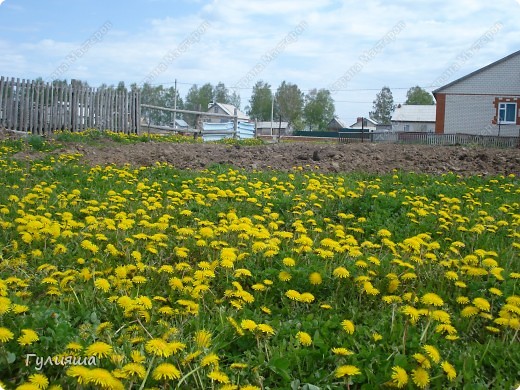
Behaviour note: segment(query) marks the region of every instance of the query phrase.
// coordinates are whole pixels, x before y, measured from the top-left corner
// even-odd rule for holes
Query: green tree
[[[373,102],[373,110],[369,114],[370,118],[380,124],[390,124],[392,114],[395,109],[395,106],[392,93],[389,87],[384,86],[380,92],[376,96],[376,98]]]
[[[141,100],[142,103],[161,107],[173,108],[174,106],[175,95],[177,95],[177,108],[181,109],[184,107],[183,100],[173,86],[169,88],[165,88],[161,85],[156,86],[152,86],[148,83],[146,83],[140,88]],[[151,123],[157,125],[169,125],[173,121],[174,117],[172,112],[148,109],[144,109],[143,113],[150,122]],[[136,88],[135,84],[130,86],[131,89]],[[177,118],[182,117],[178,113]]]
[[[288,122],[288,126],[295,124],[301,123],[304,101],[304,95],[296,84],[288,83],[284,80],[276,91],[276,103],[282,120]]]
[[[409,89],[406,94],[407,98],[406,102],[403,104],[410,105],[434,105],[435,103],[432,94],[428,92],[419,86],[416,86]]]
[[[273,95],[271,90],[271,86],[267,83],[262,81],[257,81],[253,88],[251,97],[249,101],[250,105],[247,112],[251,119],[255,119],[259,121],[269,121],[271,118],[271,112],[273,101]],[[273,114],[276,118],[277,112]]]
[[[315,90],[317,89],[313,89],[305,96],[305,105],[303,110],[303,114],[307,124],[311,130],[326,130],[327,125],[334,116],[335,110],[334,102],[329,91],[325,89]]]
[[[224,83],[220,82],[213,88],[213,101],[216,102],[226,104],[230,104],[230,99],[229,92]]]
[[[234,92],[229,96],[229,104],[231,104],[239,109],[240,109],[241,105],[241,100],[240,93],[239,95],[236,91],[232,91]]]
[[[206,83],[200,88],[195,84],[190,88],[185,98],[185,106],[187,110],[198,111],[199,109],[204,112],[207,111],[209,103],[213,102],[214,95],[214,91],[213,87],[210,83]],[[187,114],[184,116],[187,123],[193,126],[197,125],[196,124],[196,115],[192,114]]]
[[[235,92],[231,93],[229,91],[226,87],[224,83],[220,82],[213,88],[213,101],[218,103],[229,104],[233,105],[239,109],[241,104],[240,95]]]

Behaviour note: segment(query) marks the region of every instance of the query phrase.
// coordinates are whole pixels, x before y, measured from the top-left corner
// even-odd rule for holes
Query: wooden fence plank
[[[13,107],[12,100],[12,94],[14,79],[11,79],[10,81],[9,79],[6,97],[7,109],[6,107],[7,117],[7,126],[5,126],[9,129],[12,129],[12,105]]]
[[[4,127],[5,111],[3,104],[5,102],[3,98],[4,84],[4,78],[2,75],[0,78],[0,128],[3,127]]]

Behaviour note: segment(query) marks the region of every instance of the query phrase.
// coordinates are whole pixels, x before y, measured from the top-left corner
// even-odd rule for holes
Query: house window
[[[517,108],[516,103],[500,103],[499,106],[499,119],[500,123],[505,124],[516,124],[516,110]]]
[[[215,106],[214,109],[214,113],[218,113],[218,106]]]
[[[409,132],[410,130],[410,125],[406,124],[408,125],[404,125],[404,130],[405,132]]]

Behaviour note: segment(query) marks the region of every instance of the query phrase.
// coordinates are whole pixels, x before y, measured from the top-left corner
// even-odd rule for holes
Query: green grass
[[[414,388],[422,354],[428,361],[423,363],[431,388],[512,388],[518,385],[518,321],[520,309],[518,290],[520,238],[520,183],[517,177],[461,177],[454,174],[435,176],[397,172],[393,175],[354,174],[329,176],[312,170],[288,172],[248,172],[217,164],[202,172],[180,171],[166,164],[139,168],[87,167],[74,155],[46,156],[43,160],[21,163],[10,157],[27,146],[45,149],[38,141],[0,143],[0,338],[0,377],[6,389],[41,379],[32,375],[43,374],[51,384],[81,388],[80,381],[93,388],[176,388],[195,389],[226,388],[224,382],[252,389],[377,389],[392,381],[392,368],[401,367],[409,375],[405,388]],[[87,357],[98,353],[97,365],[82,369],[46,364],[41,371],[25,363],[26,355]],[[54,142],[97,142],[108,135],[92,132],[88,135],[62,134]],[[451,337],[443,330],[434,310],[442,311],[453,328]],[[173,364],[179,372],[168,371],[175,379],[160,378],[161,363]],[[22,329],[34,330],[40,339],[23,345]],[[261,327],[248,331],[246,319],[272,327],[273,334],[263,332]],[[338,368],[353,365],[360,373],[338,377]],[[451,381],[441,365],[445,360],[455,367],[456,375]],[[117,142],[142,142],[133,136],[109,135]],[[423,296],[435,292],[442,301],[436,307]],[[310,345],[301,344],[298,332],[305,332],[313,339]],[[356,329],[351,335],[344,329],[343,320],[351,320]],[[308,294],[295,300],[288,297],[289,289]],[[340,346],[353,352],[345,356],[332,352]],[[162,350],[149,347],[160,338],[166,345]],[[322,283],[311,284],[310,275],[318,272]],[[429,355],[426,348],[435,347],[441,358]],[[338,267],[348,270],[349,277],[339,278]],[[410,312],[410,306],[419,311],[416,322]],[[205,363],[215,353],[219,363]],[[485,309],[480,298],[491,305]],[[200,331],[210,332],[205,339]]]

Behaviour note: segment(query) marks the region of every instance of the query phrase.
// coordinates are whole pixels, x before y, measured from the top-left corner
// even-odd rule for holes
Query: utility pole
[[[271,136],[273,136],[273,121],[274,105],[274,95],[271,91],[272,95],[272,99],[271,112]]]
[[[175,79],[175,84],[174,105],[174,111],[177,107],[177,79]],[[173,112],[174,117],[173,124],[174,129],[176,129],[176,116],[177,112],[175,111]]]

